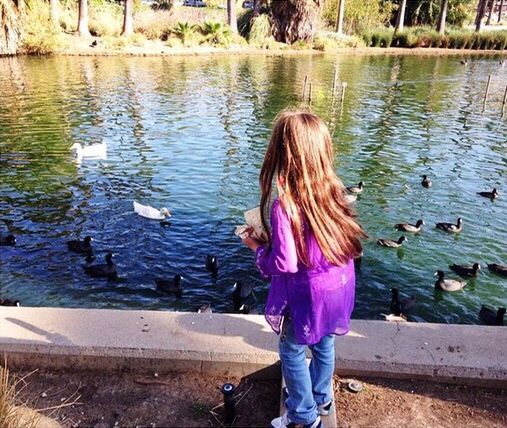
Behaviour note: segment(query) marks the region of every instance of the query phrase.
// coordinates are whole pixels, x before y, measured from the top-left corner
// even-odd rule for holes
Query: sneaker
[[[271,421],[271,427],[274,428],[324,428],[320,417],[318,415],[315,421],[309,424],[298,424],[289,420],[287,412],[285,412],[281,417],[276,418]]]
[[[319,405],[317,405],[317,410],[319,415],[322,416],[326,416],[332,413],[333,411],[333,402],[331,399],[329,402]],[[289,396],[287,387],[283,387],[283,396],[286,400]]]

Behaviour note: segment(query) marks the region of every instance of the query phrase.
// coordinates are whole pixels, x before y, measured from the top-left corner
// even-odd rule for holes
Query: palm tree
[[[338,3],[338,7],[336,25],[336,32],[340,34],[344,33],[343,32],[344,11],[345,9],[345,0],[339,0]]]
[[[276,40],[282,42],[291,44],[297,41],[312,42],[317,27],[319,12],[320,0],[285,0],[283,1],[275,1],[271,3],[272,14],[273,18],[273,34]]]
[[[504,0],[500,0],[500,2],[498,14],[498,21],[496,22],[500,23],[501,21],[503,8],[504,2]]]
[[[402,31],[404,27],[404,23],[406,7],[407,0],[401,0],[401,3],[398,12],[396,20],[395,30],[398,31]]]
[[[227,0],[227,14],[228,24],[230,28],[233,33],[238,33],[237,23],[236,10],[236,0]]]
[[[58,26],[58,0],[49,0],[50,6],[50,19],[52,23],[55,27]]]
[[[441,0],[440,10],[438,22],[437,31],[441,34],[445,34],[446,18],[448,6],[448,0]]]
[[[122,32],[121,34],[124,36],[128,36],[132,35],[134,31],[133,28],[133,0],[124,0],[124,16]]]
[[[12,55],[16,54],[19,46],[20,31],[19,6],[11,0],[0,0],[0,55]]]
[[[79,4],[78,23],[77,32],[78,32],[80,36],[90,36],[90,34],[88,26],[88,0],[79,0]]]
[[[486,25],[490,25],[493,11],[495,3],[495,0],[490,0],[489,5],[489,9],[488,18],[486,22]]]
[[[475,19],[475,27],[476,25],[475,31],[478,32],[481,30],[482,22],[482,20],[484,16],[486,8],[486,5],[488,0],[479,0],[478,2],[476,18]]]

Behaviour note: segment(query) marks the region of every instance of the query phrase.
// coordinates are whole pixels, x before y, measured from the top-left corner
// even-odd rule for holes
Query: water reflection
[[[0,230],[10,230],[19,235],[17,248],[1,248],[0,294],[21,299],[25,305],[190,310],[208,302],[218,311],[232,311],[231,288],[236,280],[252,283],[259,303],[264,301],[267,287],[255,270],[251,253],[241,246],[232,232],[234,225],[242,222],[242,211],[258,203],[258,174],[273,119],[280,109],[300,102],[305,74],[312,83],[312,109],[332,125],[338,169],[345,183],[366,182],[366,190],[356,204],[360,219],[372,240],[365,242],[365,254],[358,280],[356,318],[376,318],[388,309],[389,289],[394,285],[406,294],[418,294],[418,304],[411,318],[416,320],[475,323],[480,304],[506,305],[507,282],[484,271],[463,293],[442,296],[434,292],[434,270],[455,262],[507,262],[507,198],[493,202],[476,198],[475,191],[505,187],[507,128],[499,118],[498,91],[507,84],[507,70],[498,68],[496,59],[476,58],[465,68],[453,57],[344,56],[293,57],[228,56],[166,58],[6,58],[0,60],[0,139],[1,149]],[[93,234],[99,259],[108,251],[114,251],[122,283],[110,283],[87,278],[81,270],[82,257],[66,252],[65,239]],[[427,222],[422,234],[412,237],[398,252],[378,248],[374,241],[380,236],[398,238],[392,226],[398,222],[414,222],[421,217]],[[108,147],[107,160],[83,162],[79,167],[70,161],[69,148],[74,141],[84,145],[105,141]],[[166,228],[135,215],[131,206],[134,199],[157,207],[166,206],[173,212],[172,225]],[[162,296],[155,290],[154,277],[184,274],[183,297]],[[462,236],[450,236],[432,229],[436,221],[450,221],[462,215],[466,226]],[[348,82],[343,107],[333,104],[332,84],[335,68],[339,84]],[[216,280],[207,273],[203,264],[208,253],[219,256],[220,274]],[[482,114],[483,90],[488,73],[495,75],[490,100]],[[432,189],[421,188],[419,175],[428,173],[435,184]]]

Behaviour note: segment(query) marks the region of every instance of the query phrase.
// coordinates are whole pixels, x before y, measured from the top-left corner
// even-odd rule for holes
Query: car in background
[[[206,3],[202,0],[184,0],[183,5],[183,6],[194,7],[206,7]]]
[[[254,8],[254,4],[253,0],[245,0],[244,2],[243,0],[242,7],[245,9],[252,9]]]

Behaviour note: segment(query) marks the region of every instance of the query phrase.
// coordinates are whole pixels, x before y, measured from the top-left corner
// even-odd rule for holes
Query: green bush
[[[362,37],[368,47],[368,41],[370,46],[377,47],[383,47],[385,48],[390,47],[393,41],[394,31],[391,29],[376,29],[378,30],[371,31],[366,38]]]
[[[205,38],[205,41],[209,43],[214,46],[218,46],[227,47],[231,44],[232,39],[230,29],[225,25],[219,22],[205,21],[200,27],[201,32]]]
[[[147,9],[149,10],[144,10],[136,14],[134,20],[134,31],[144,34],[148,40],[167,40],[168,37],[172,30],[170,22],[171,12],[163,10],[158,10],[156,11]]]
[[[187,46],[189,42],[196,33],[196,26],[187,22],[178,22],[174,28],[170,31],[178,38],[179,38],[184,46]]]
[[[251,27],[248,38],[248,42],[251,44],[263,47],[272,38],[271,23],[267,14],[261,14],[254,18],[252,21]]]
[[[335,49],[351,47],[365,46],[364,40],[354,36],[340,35],[335,32],[325,31],[320,31],[315,35],[313,43],[313,47],[317,50],[326,51],[331,51]]]

